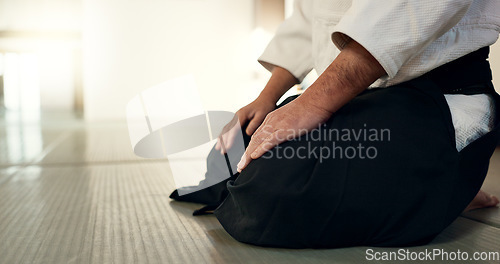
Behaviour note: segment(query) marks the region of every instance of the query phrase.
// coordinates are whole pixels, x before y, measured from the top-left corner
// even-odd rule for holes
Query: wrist
[[[261,92],[257,98],[256,101],[263,102],[261,103],[272,105],[276,105],[281,96],[277,94],[268,92],[265,90]]]
[[[296,84],[298,83],[298,80],[287,70],[278,66],[273,69],[271,77],[263,90],[259,95],[258,99],[266,103],[275,105],[282,96],[287,91]]]
[[[329,118],[334,112],[327,108],[323,103],[327,101],[323,99],[325,98],[318,98],[311,93],[304,93],[298,97],[294,101],[298,104],[302,105],[306,107],[307,111],[315,114],[315,115]]]
[[[384,69],[372,55],[368,51],[355,41],[351,41],[342,51],[337,57],[319,77],[301,96],[304,101],[313,102],[311,105],[320,111],[327,111],[331,113],[335,113],[339,109],[367,88],[380,77],[386,74]]]

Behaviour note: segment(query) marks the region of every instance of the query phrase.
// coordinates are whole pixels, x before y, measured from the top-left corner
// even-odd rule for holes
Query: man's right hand
[[[274,101],[259,97],[254,101],[246,106],[238,110],[236,114],[242,126],[248,123],[245,133],[250,136],[255,132],[257,128],[261,125],[267,114],[275,110],[276,106]]]
[[[250,136],[251,136],[262,123],[268,113],[272,112],[276,107],[274,101],[266,98],[259,97],[251,103],[237,111],[233,120],[224,127],[221,134],[218,139],[215,149],[221,151],[221,155],[225,153],[227,149],[231,148],[238,131],[242,127],[246,124],[248,124],[245,133]],[[221,143],[221,139],[224,144],[223,147]]]
[[[266,117],[270,112],[274,111],[276,107],[276,103],[282,95],[294,85],[298,83],[298,80],[287,70],[278,66],[275,66],[272,71],[272,75],[266,86],[257,99],[251,103],[237,111],[236,115],[231,122],[225,126],[219,138],[215,147],[218,150],[223,154],[231,147],[239,129],[248,123],[245,133],[249,136],[253,134],[262,123]]]

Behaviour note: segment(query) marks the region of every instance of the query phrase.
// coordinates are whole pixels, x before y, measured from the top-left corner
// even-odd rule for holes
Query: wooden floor
[[[174,202],[167,197],[174,188],[167,160],[147,160],[136,157],[131,151],[126,124],[86,124],[73,120],[62,122],[53,119],[44,119],[43,124],[29,123],[24,125],[4,119],[0,125],[0,263],[342,263],[363,263],[368,256],[364,247],[327,250],[292,250],[256,247],[237,242],[228,235],[213,216],[193,217],[190,213],[200,205]],[[500,253],[500,208],[491,208],[470,212],[459,218],[430,245],[407,249],[413,252],[442,249],[448,252],[467,252],[470,258],[475,251]],[[488,177],[484,189],[500,196],[500,148],[492,159]],[[396,252],[395,248],[377,248],[376,252]],[[500,263],[492,260],[480,263]]]

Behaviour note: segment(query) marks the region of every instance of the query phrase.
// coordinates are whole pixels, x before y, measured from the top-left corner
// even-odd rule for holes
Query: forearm
[[[370,53],[354,40],[347,44],[339,55],[316,81],[313,85],[306,90],[297,100],[310,106],[316,108],[320,111],[326,111],[332,114],[364,90],[376,80],[386,74],[382,67]]]
[[[268,114],[264,122],[255,132],[238,166],[239,173],[249,164],[252,159],[256,159],[277,145],[287,140],[300,136],[326,122],[331,115],[365,89],[377,79],[385,74],[384,70],[368,51],[352,40],[343,50],[316,82],[294,101]]]
[[[298,83],[298,80],[287,70],[283,68],[277,66],[272,69],[272,75],[262,92],[260,93],[259,98],[273,103],[274,105],[283,95],[287,91],[293,86]]]

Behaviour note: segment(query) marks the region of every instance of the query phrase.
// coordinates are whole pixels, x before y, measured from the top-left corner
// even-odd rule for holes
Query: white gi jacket
[[[497,40],[500,30],[500,0],[318,0],[295,0],[295,9],[293,15],[280,26],[275,36],[259,59],[262,65],[270,70],[276,65],[286,69],[301,81],[314,67],[319,75],[326,69],[340,52],[347,39],[354,39],[374,56],[386,71],[387,75],[376,81],[371,87],[386,87],[418,77],[433,69],[483,47],[491,45]]]

